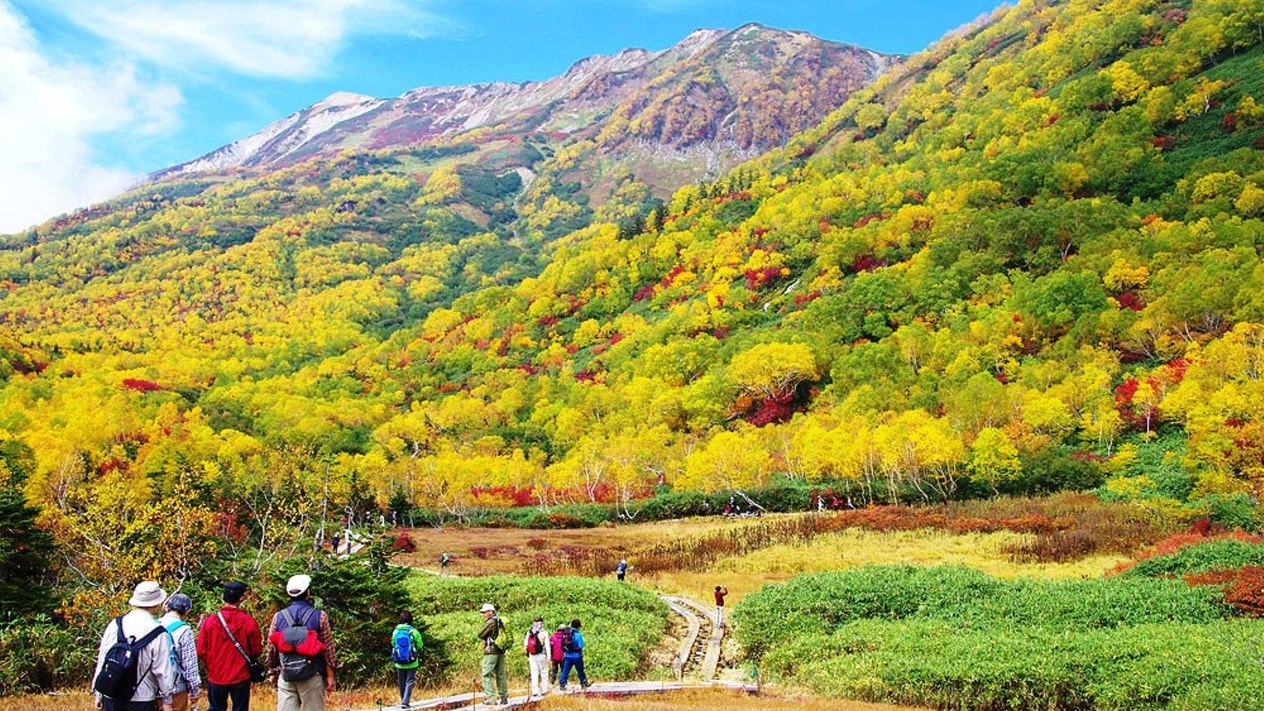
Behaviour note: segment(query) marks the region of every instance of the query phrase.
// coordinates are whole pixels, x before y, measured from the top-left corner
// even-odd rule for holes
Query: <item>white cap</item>
[[[312,580],[310,575],[300,574],[291,577],[286,584],[286,591],[288,595],[293,596],[301,595],[308,590]]]
[[[136,586],[132,596],[129,601],[129,605],[139,608],[147,608],[160,606],[167,598],[167,594],[156,581],[143,581]]]
[[[484,603],[481,607],[479,611],[482,613],[487,612],[495,612],[495,609],[493,605],[489,603]]]

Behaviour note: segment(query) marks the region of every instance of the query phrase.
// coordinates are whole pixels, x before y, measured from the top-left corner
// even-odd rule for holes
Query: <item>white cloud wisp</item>
[[[101,165],[93,149],[93,139],[101,134],[122,133],[139,136],[168,130],[174,121],[175,110],[181,100],[179,91],[171,85],[141,81],[134,65],[122,61],[106,67],[52,61],[45,55],[30,27],[8,2],[0,0],[0,117],[0,185],[0,233],[17,232],[54,215],[112,196],[139,179],[128,171]]]

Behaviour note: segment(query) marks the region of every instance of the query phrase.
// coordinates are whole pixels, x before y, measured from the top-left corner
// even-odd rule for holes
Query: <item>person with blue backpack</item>
[[[559,690],[565,692],[568,677],[572,668],[576,671],[582,689],[586,689],[591,685],[585,674],[584,668],[583,653],[585,643],[580,630],[581,626],[581,620],[573,619],[568,628],[564,630],[562,636],[563,662],[558,686]]]
[[[159,620],[171,635],[177,672],[176,681],[176,692],[172,698],[173,711],[188,711],[196,707],[202,682],[199,671],[194,630],[186,620],[192,608],[192,599],[184,593],[175,593],[168,598],[164,605],[167,612]]]
[[[412,625],[414,618],[410,611],[402,611],[399,616],[399,622],[392,634],[392,650],[391,655],[396,673],[400,700],[399,709],[409,709],[411,702],[411,697],[415,684],[416,673],[420,663],[420,654],[423,647],[421,633]]]

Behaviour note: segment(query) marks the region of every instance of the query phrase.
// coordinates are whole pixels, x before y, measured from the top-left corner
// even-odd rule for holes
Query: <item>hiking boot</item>
[[[587,689],[593,685],[589,682],[582,682],[581,685],[581,689]]]

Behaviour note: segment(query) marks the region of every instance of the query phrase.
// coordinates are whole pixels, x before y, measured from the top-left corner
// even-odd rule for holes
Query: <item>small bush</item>
[[[84,628],[71,628],[45,621],[24,622],[0,628],[0,696],[38,692],[85,684],[94,667],[97,642],[96,634]]]
[[[1186,534],[1182,536],[1175,536],[1155,547],[1159,551],[1169,551],[1156,554],[1152,552],[1143,553],[1135,564],[1120,573],[1125,576],[1144,577],[1178,577],[1193,573],[1202,573],[1218,570],[1228,570],[1251,566],[1264,565],[1264,546],[1256,539],[1238,533],[1237,537],[1209,538]]]

